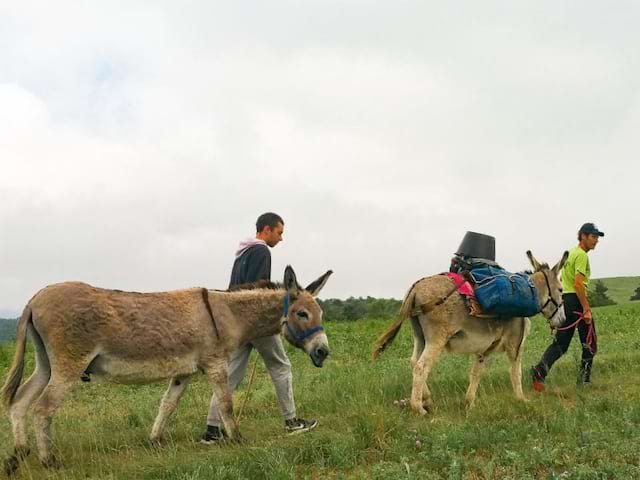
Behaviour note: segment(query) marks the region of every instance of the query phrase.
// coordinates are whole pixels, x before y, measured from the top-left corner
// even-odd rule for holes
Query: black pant
[[[556,330],[554,340],[544,353],[541,360],[536,367],[539,374],[544,378],[548,373],[554,363],[567,351],[573,337],[575,329],[577,328],[582,345],[582,358],[581,369],[584,375],[588,378],[590,373],[594,355],[597,350],[597,339],[595,331],[595,324],[592,319],[591,326],[584,321],[579,322],[577,326],[570,327],[565,330]],[[566,319],[564,323],[560,328],[566,327],[575,323],[581,315],[583,310],[580,301],[575,293],[563,294],[564,308]],[[587,343],[590,328],[592,330],[592,336],[590,344]]]

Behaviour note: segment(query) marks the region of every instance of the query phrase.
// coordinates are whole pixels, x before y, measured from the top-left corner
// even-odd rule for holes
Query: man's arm
[[[590,307],[588,301],[586,288],[584,284],[585,277],[581,272],[576,272],[576,275],[574,285],[578,298],[582,306],[583,312],[583,317],[587,323],[590,323],[592,319],[592,315]]]
[[[248,283],[260,280],[270,280],[271,266],[271,256],[268,247],[254,247],[250,253],[252,257],[248,259],[246,277],[245,281]]]

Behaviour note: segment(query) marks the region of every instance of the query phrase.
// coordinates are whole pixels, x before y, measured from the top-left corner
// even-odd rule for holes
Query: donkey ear
[[[297,281],[295,272],[291,266],[287,265],[285,269],[284,278],[284,287],[292,297],[293,296],[297,295],[300,289],[300,287]]]
[[[541,267],[541,265],[535,258],[530,250],[529,249],[526,253],[527,256],[534,269],[534,271],[539,271]]]
[[[313,296],[317,296],[322,289],[333,272],[332,270],[328,270],[327,272],[307,286],[305,290]]]
[[[557,275],[560,271],[568,259],[569,253],[568,251],[565,251],[561,259],[553,268],[553,272]]]

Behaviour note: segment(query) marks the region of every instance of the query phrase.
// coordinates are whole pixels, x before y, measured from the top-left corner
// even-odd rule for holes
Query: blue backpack
[[[476,298],[485,312],[497,315],[501,317],[527,317],[535,315],[539,312],[538,292],[528,275],[524,273],[511,273],[503,269],[489,266],[484,268],[476,268],[469,272],[474,281]]]

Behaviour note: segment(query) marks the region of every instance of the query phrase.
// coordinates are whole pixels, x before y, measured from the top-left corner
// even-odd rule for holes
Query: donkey
[[[469,374],[469,384],[465,399],[467,411],[473,406],[485,357],[494,352],[505,352],[510,362],[510,376],[515,395],[518,400],[526,401],[523,391],[521,366],[524,343],[530,329],[530,320],[525,317],[503,319],[481,318],[471,316],[461,296],[451,294],[456,291],[452,280],[442,274],[421,279],[412,285],[405,297],[397,319],[379,338],[373,355],[375,359],[391,344],[406,318],[410,317],[413,329],[414,345],[411,361],[413,377],[410,405],[415,412],[422,415],[433,409],[431,393],[426,383],[431,370],[443,350],[476,355]],[[558,274],[569,254],[565,251],[560,261],[551,269],[547,264],[538,262],[528,250],[527,255],[534,269],[530,277],[538,292],[539,310],[554,328],[566,320],[562,300],[562,289]]]
[[[293,268],[286,266],[283,286],[229,291],[221,291],[196,288],[157,293],[140,293],[101,289],[77,282],[54,284],[39,291],[27,304],[17,326],[16,349],[14,360],[0,394],[8,408],[13,430],[15,452],[4,464],[9,475],[19,467],[19,460],[28,455],[26,417],[27,409],[34,403],[36,439],[40,461],[47,467],[60,466],[52,452],[50,424],[68,389],[86,372],[96,379],[105,379],[118,383],[141,384],[170,379],[150,435],[152,443],[160,440],[168,419],[177,406],[191,376],[200,370],[207,375],[219,404],[224,427],[231,441],[241,437],[233,417],[232,395],[228,387],[227,358],[239,346],[256,338],[282,333],[291,344],[305,351],[316,367],[321,367],[329,352],[328,340],[322,326],[322,311],[315,298],[333,272],[328,271],[304,289],[299,286]],[[28,381],[21,386],[27,331],[35,344],[36,367]]]

